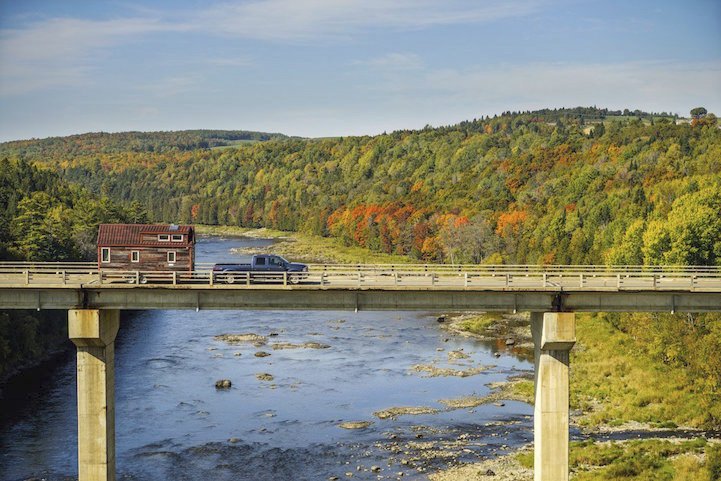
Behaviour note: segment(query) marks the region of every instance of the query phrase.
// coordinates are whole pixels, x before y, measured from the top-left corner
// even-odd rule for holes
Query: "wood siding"
[[[174,247],[170,241],[168,247],[109,247],[110,251],[110,263],[101,262],[101,255],[103,246],[98,246],[98,264],[100,269],[113,269],[131,271],[192,271],[193,267],[193,247],[182,247],[178,241]],[[176,254],[176,259],[173,264],[167,263],[167,253],[173,250]],[[131,262],[131,251],[139,251],[139,262]]]

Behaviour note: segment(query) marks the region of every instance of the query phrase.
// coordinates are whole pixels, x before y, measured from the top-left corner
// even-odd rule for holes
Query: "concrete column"
[[[96,310],[69,310],[69,337],[77,348],[77,390],[78,412],[78,481],[115,481],[115,441],[114,378],[114,342],[119,326],[119,310]]]
[[[569,477],[569,353],[575,342],[575,313],[531,313],[531,326],[535,349],[535,398],[534,421],[534,481],[568,481]]]

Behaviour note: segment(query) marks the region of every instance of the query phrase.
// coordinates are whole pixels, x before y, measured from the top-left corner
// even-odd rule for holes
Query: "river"
[[[118,480],[232,480],[239,481],[348,479],[347,473],[360,480],[395,479],[403,472],[403,479],[427,480],[427,473],[456,461],[466,461],[500,454],[532,440],[532,407],[518,401],[484,405],[471,409],[447,410],[438,400],[489,393],[487,384],[532,371],[532,365],[506,351],[496,358],[493,346],[452,335],[438,327],[437,313],[400,312],[180,311],[146,311],[123,316],[116,344],[116,427]],[[77,477],[77,442],[74,356],[64,356],[11,382],[0,429],[0,478],[4,480],[46,479],[63,480]],[[197,244],[197,262],[242,262],[248,258],[230,252],[235,247],[267,247],[271,241],[260,239],[202,237]],[[420,364],[461,369],[488,365],[488,370],[468,377],[446,376],[430,377],[411,368]],[[438,413],[379,419],[372,413],[396,406],[420,406],[438,409]],[[218,335],[248,333],[266,336],[266,345],[243,343],[234,345],[214,338]],[[273,349],[273,343],[310,343],[330,346],[323,348]],[[365,429],[342,429],[338,424],[350,421],[373,421]],[[232,388],[218,391],[214,385],[217,379],[231,379]],[[463,351],[469,359],[449,360],[450,351]],[[271,374],[273,380],[259,380],[258,374]],[[257,358],[258,351],[271,354]]]

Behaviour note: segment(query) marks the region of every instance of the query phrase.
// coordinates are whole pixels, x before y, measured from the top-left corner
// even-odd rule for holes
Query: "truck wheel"
[[[147,284],[148,282],[148,280],[145,275],[140,275],[139,278],[139,283],[142,284]]]
[[[298,275],[290,275],[289,278],[290,283],[293,284],[299,284],[300,280],[300,276]]]
[[[232,284],[236,281],[235,276],[229,274],[226,279],[226,281],[228,284]]]

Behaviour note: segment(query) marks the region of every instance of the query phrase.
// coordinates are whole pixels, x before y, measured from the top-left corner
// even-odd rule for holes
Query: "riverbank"
[[[604,314],[579,314],[577,320],[577,343],[571,353],[570,399],[572,412],[571,425],[577,427],[588,440],[572,442],[570,464],[574,480],[593,481],[612,479],[656,479],[709,481],[721,479],[721,439],[706,440],[706,432],[698,430],[698,437],[693,437],[694,429],[705,428],[703,408],[694,398],[695,392],[684,370],[659,364],[635,346],[632,337],[615,329]],[[528,315],[520,315],[463,313],[447,317],[441,326],[450,332],[485,342],[494,342],[499,350],[511,350],[523,356],[534,355]],[[532,481],[533,450],[530,445],[508,455],[444,470],[430,476],[431,481],[486,480],[488,471],[496,474],[495,479],[506,481]],[[511,378],[504,388],[505,392],[513,392],[526,402],[533,404],[533,383],[531,379]],[[647,435],[652,439],[612,441],[594,440],[610,433],[615,437]],[[693,439],[676,439],[673,434],[680,428],[689,431]],[[498,392],[495,399],[504,399],[502,392]],[[654,439],[654,433],[665,439]]]
[[[695,401],[696,388],[684,370],[660,363],[642,351],[631,336],[614,328],[603,313],[577,315],[577,342],[571,353],[571,365],[570,400],[573,413],[572,421],[587,432],[605,432],[623,430],[627,428],[652,430],[657,429],[712,429],[716,427],[707,425],[704,407]],[[449,317],[442,327],[452,332],[487,342],[494,341],[498,349],[511,351],[517,355],[529,359],[533,358],[533,345],[530,333],[528,314],[479,314],[467,313]],[[532,393],[532,385],[523,390]],[[526,379],[517,382],[530,384]]]
[[[618,473],[627,472],[630,479],[660,479],[661,473],[676,473],[668,480],[710,480],[716,461],[714,443],[706,443],[700,430],[698,439],[686,440],[593,441],[594,436],[603,439],[606,433],[614,433],[615,439],[623,438],[624,434],[673,436],[673,430],[706,428],[706,413],[696,397],[693,381],[683,369],[662,363],[645,353],[630,334],[619,331],[606,314],[579,314],[577,326],[578,341],[571,354],[571,394],[572,424],[591,440],[571,443],[571,464],[575,479],[592,480],[611,479]],[[357,263],[406,263],[412,259],[371,253],[362,248],[341,246],[336,240],[264,229],[202,228],[198,233],[214,235],[240,235],[248,237],[269,237],[278,240],[268,250],[294,259],[314,262]],[[496,353],[507,352],[522,359],[533,360],[533,350],[528,315],[462,313],[447,316],[440,326],[457,335],[471,337],[492,347]],[[451,481],[462,479],[486,479],[491,470],[499,480],[532,480],[532,448],[526,447],[515,453],[477,463],[450,467],[431,475],[432,481]],[[450,408],[466,408],[506,400],[518,400],[533,404],[533,380],[522,376],[510,378],[507,383],[494,385],[490,396],[456,399]]]
[[[406,256],[394,255],[373,252],[357,246],[346,246],[336,239],[293,232],[286,232],[263,228],[253,229],[229,226],[210,226],[198,225],[195,230],[201,235],[250,237],[251,238],[264,238],[276,240],[271,246],[260,250],[256,248],[240,249],[235,252],[243,254],[256,253],[272,253],[284,256],[292,261],[296,261],[312,263],[372,264],[377,263],[404,264],[417,262]]]
[[[602,481],[626,479],[633,480],[706,481],[715,481],[721,479],[721,442],[702,438],[688,439],[669,438],[604,442],[584,441],[571,443],[569,464],[572,480],[577,481]],[[475,463],[458,466],[428,475],[431,481],[484,481],[491,479],[498,481],[533,481],[533,447],[527,446],[513,453]]]

